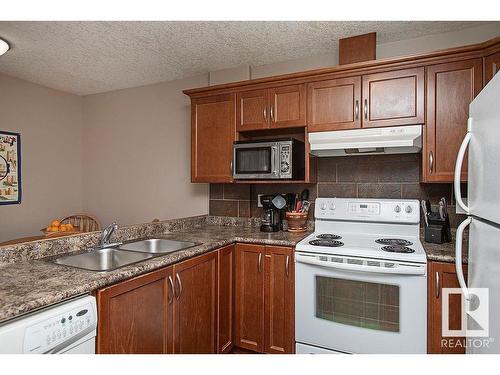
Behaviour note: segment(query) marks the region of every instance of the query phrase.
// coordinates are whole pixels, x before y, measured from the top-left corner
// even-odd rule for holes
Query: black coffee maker
[[[262,215],[261,222],[260,231],[265,232],[276,232],[280,230],[281,225],[280,214],[280,210],[276,207],[272,201],[275,197],[275,195],[262,195],[260,199],[263,207],[264,211]]]

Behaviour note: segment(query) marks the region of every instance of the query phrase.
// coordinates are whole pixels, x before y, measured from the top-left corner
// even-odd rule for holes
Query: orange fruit
[[[74,230],[74,228],[72,224],[71,223],[67,223],[69,224],[66,224],[66,228],[69,230]]]
[[[49,228],[50,228],[49,231],[52,232],[56,232],[58,231],[58,227],[56,226],[51,225]]]
[[[67,231],[67,229],[65,225],[61,225],[61,227],[60,225],[58,229],[60,229],[58,230],[62,232]]]
[[[51,222],[51,226],[58,227],[61,225],[60,221],[58,220],[54,220]]]

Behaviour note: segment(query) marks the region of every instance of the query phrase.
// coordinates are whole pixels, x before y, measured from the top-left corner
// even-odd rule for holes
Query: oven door
[[[279,162],[278,161],[279,144],[276,142],[259,142],[257,143],[252,143],[234,144],[233,149],[233,177],[236,179],[275,179],[280,178],[278,171]]]
[[[427,300],[426,265],[371,259],[303,253],[297,253],[295,258],[296,266],[295,298],[296,304],[296,342],[317,346],[341,352],[354,353],[426,353]]]

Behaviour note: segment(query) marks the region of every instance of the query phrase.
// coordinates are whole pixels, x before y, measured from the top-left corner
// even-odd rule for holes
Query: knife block
[[[444,219],[441,219],[438,213],[431,213],[428,218],[429,225],[425,227],[425,240],[426,242],[439,244],[447,242],[451,242],[451,232],[449,218],[447,215]]]

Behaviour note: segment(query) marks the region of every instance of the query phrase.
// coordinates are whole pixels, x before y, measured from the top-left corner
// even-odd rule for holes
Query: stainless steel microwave
[[[281,179],[300,180],[304,179],[305,168],[304,167],[305,156],[304,151],[304,142],[291,138],[286,139],[249,141],[236,141],[233,146],[233,161],[232,166],[234,179]]]

